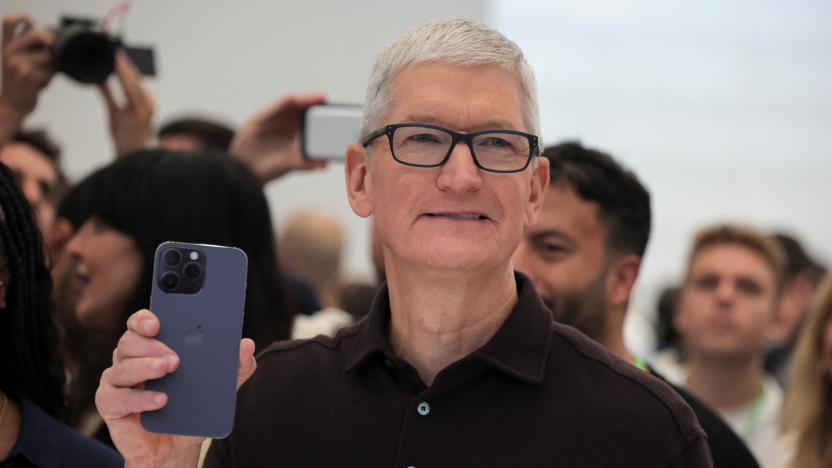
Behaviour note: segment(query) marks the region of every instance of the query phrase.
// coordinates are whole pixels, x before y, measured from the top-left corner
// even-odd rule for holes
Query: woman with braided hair
[[[65,416],[66,408],[64,395],[65,373],[59,350],[58,335],[51,308],[51,278],[45,263],[41,239],[30,207],[14,180],[12,173],[5,165],[0,164],[0,467],[30,467],[119,466],[123,463],[117,454],[101,444],[85,437],[60,422]]]

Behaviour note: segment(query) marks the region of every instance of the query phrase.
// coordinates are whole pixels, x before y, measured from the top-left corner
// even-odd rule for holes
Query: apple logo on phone
[[[185,340],[185,344],[192,347],[196,346],[200,346],[204,343],[205,334],[202,329],[202,325],[198,325],[186,334],[184,340]]]

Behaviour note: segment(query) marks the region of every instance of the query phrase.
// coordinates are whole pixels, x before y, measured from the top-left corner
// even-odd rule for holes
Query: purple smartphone
[[[166,406],[159,410],[141,413],[141,422],[144,428],[151,432],[221,438],[229,434],[233,425],[236,396],[236,380],[239,362],[239,347],[242,331],[246,286],[247,256],[238,248],[176,242],[164,242],[158,247],[155,255],[150,310],[159,318],[161,325],[157,338],[178,354],[180,363],[176,371],[160,379],[146,382],[145,389],[167,393],[168,399]]]

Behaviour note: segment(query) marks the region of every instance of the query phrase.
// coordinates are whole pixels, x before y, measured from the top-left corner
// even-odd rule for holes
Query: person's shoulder
[[[26,406],[26,410],[35,413],[26,417],[31,422],[35,417],[38,434],[34,434],[35,437],[48,437],[49,441],[45,444],[35,444],[40,450],[46,447],[51,447],[58,452],[53,456],[58,456],[61,467],[81,467],[94,466],[98,468],[121,467],[124,463],[122,457],[113,449],[96,440],[86,436],[53,417],[33,403],[29,402]],[[42,453],[41,456],[49,456]]]
[[[704,437],[704,433],[690,407],[667,383],[656,378],[619,358],[602,346],[571,327],[556,323],[553,327],[553,337],[550,361],[550,373],[568,375],[572,385],[580,386],[582,396],[595,400],[600,405],[607,405],[618,414],[628,411],[639,424],[650,424],[671,425],[675,427],[682,438],[689,441],[699,437]]]

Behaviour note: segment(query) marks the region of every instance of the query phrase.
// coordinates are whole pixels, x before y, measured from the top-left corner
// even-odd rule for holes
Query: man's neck
[[[624,318],[626,314],[627,304],[621,306],[606,305],[607,315],[607,323],[604,337],[598,340],[601,345],[620,358],[631,364],[635,363],[635,357],[629,350],[626,345],[624,337]]]
[[[730,411],[744,406],[754,401],[762,387],[764,373],[761,356],[750,356],[746,358],[727,358],[699,356],[691,355],[688,364],[687,388],[695,395],[714,408],[720,411]]]
[[[391,314],[390,341],[397,356],[409,362],[427,385],[431,385],[438,373],[449,365],[478,349],[494,336],[517,303],[517,291],[512,269],[508,266],[502,271],[481,275],[455,274],[424,272],[414,272],[407,268],[399,269],[389,266],[387,272]]]

